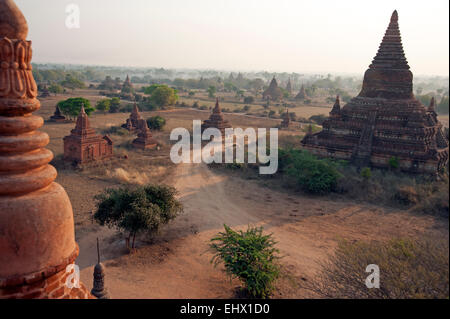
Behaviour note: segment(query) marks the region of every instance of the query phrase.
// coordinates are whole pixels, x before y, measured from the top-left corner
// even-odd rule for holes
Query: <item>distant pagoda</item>
[[[103,136],[96,134],[95,130],[90,127],[88,116],[85,111],[84,107],[83,105],[78,116],[75,128],[71,131],[71,135],[64,137],[64,160],[74,162],[81,164],[100,160],[112,157],[113,153],[113,141],[107,136]]]
[[[281,123],[280,128],[289,128],[291,126],[291,122],[290,118],[289,111],[287,108],[286,111],[283,116],[283,119]]]
[[[276,101],[282,98],[283,94],[281,89],[280,89],[276,80],[274,76],[268,88],[263,93],[263,99],[265,100],[270,99],[268,100]]]
[[[398,23],[398,13],[394,10],[390,23],[377,54],[365,75],[362,89],[359,95],[341,109],[338,98],[328,118],[323,124],[323,130],[315,134],[308,134],[302,142],[303,148],[319,156],[350,160],[359,166],[389,167],[390,159],[396,158],[402,170],[417,173],[427,173],[434,174],[445,166],[449,157],[449,147],[434,109],[434,98],[427,108],[413,96],[413,75],[404,54]]]
[[[50,93],[48,88],[46,84],[44,84],[42,90],[42,91],[39,97],[41,98],[45,98],[50,97]]]
[[[288,82],[286,86],[286,90],[291,96],[292,92],[292,87],[291,80],[289,77]]]
[[[138,123],[139,130],[138,137],[132,142],[133,146],[139,149],[153,149],[157,147],[158,143],[152,136],[150,129],[148,127],[146,120],[142,119],[141,118],[138,122]]]
[[[304,86],[303,83],[299,92],[295,98],[297,100],[306,100],[308,97],[306,93],[306,91]]]
[[[224,119],[221,110],[219,103],[219,99],[217,97],[215,107],[209,119],[204,121],[201,128],[202,132],[208,128],[216,128],[220,130],[222,134],[222,136],[225,136],[225,129],[228,128],[232,128],[232,127],[228,121]]]
[[[141,113],[140,115],[139,109],[136,103],[134,103],[132,111],[130,115],[129,119],[127,119],[126,123],[121,126],[131,132],[135,132],[138,131],[139,127],[139,120],[143,119],[142,118]]]
[[[126,94],[133,94],[134,92],[134,88],[129,77],[129,75],[128,74],[122,86],[121,93]]]
[[[63,116],[58,105],[56,105],[55,111],[53,115],[50,117],[50,121],[53,122],[66,122],[67,120],[65,116]]]

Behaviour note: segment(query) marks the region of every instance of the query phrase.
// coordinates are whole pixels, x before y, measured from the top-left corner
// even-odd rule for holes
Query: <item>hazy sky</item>
[[[363,74],[375,55],[388,24],[392,11],[397,8],[405,51],[413,72],[417,75],[448,75],[449,65],[449,0],[379,0],[373,1],[349,0],[108,0],[15,0],[28,20],[34,51],[34,62],[43,62],[177,68],[191,68],[254,71],[261,70],[283,72],[334,72]],[[67,5],[73,3],[78,4],[80,9],[80,29],[69,29],[65,26]]]

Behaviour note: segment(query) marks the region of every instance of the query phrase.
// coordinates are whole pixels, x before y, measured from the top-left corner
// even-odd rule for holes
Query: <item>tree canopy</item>
[[[60,101],[57,105],[62,113],[71,119],[76,118],[81,110],[82,105],[84,105],[85,111],[88,115],[95,111],[95,108],[91,106],[91,105],[90,101],[86,99],[81,97],[76,97],[78,98],[70,98],[66,100]]]

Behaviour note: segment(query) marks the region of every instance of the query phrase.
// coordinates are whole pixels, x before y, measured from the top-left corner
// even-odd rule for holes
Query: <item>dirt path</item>
[[[185,208],[184,214],[160,232],[151,243],[141,242],[139,250],[133,255],[125,254],[123,241],[111,230],[97,226],[83,233],[78,239],[81,253],[77,262],[82,269],[82,281],[91,288],[93,267],[96,261],[95,238],[100,236],[104,261],[107,267],[107,285],[113,298],[232,298],[238,282],[231,282],[220,270],[214,268],[210,261],[212,255],[208,251],[208,241],[222,229],[224,223],[237,229],[244,229],[249,225],[263,225],[266,231],[273,233],[283,256],[283,262],[292,279],[281,282],[276,298],[304,298],[310,295],[300,287],[303,280],[312,280],[317,267],[317,261],[326,258],[333,250],[339,237],[351,240],[364,239],[383,239],[401,236],[416,236],[427,230],[441,231],[433,218],[412,215],[408,213],[367,205],[360,205],[350,202],[329,201],[328,199],[293,196],[263,187],[254,182],[232,177],[211,171],[205,164],[183,164],[178,166],[173,185],[178,189]]]

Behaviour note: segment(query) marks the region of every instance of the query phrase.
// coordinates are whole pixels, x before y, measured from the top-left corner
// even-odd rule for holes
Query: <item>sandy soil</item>
[[[211,254],[208,250],[208,242],[217,233],[222,230],[225,223],[237,229],[244,229],[249,225],[263,225],[266,231],[274,234],[281,252],[287,275],[279,284],[276,298],[305,298],[313,296],[302,287],[302,283],[312,279],[318,268],[317,261],[325,259],[332,252],[340,238],[351,240],[380,240],[401,236],[415,237],[426,231],[445,232],[445,226],[439,224],[431,217],[416,216],[404,212],[367,205],[360,205],[345,201],[341,202],[295,196],[271,190],[254,182],[213,172],[203,164],[184,164],[178,166],[174,179],[174,185],[180,192],[180,198],[185,207],[185,213],[162,231],[151,243],[141,242],[137,253],[128,256],[123,248],[124,243],[113,231],[97,227],[77,240],[82,251],[77,262],[82,269],[82,280],[90,286],[96,257],[94,244],[97,236],[101,238],[107,273],[107,285],[113,298],[233,298],[238,281],[230,282],[220,269],[216,269],[210,264]]]

